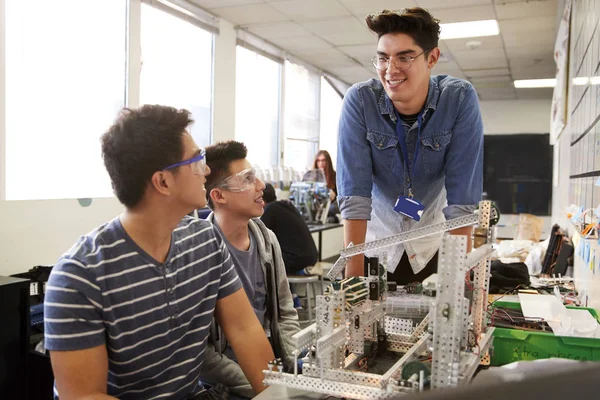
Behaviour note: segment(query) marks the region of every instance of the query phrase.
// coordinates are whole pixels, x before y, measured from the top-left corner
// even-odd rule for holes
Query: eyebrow
[[[411,49],[407,49],[409,50],[404,50],[397,53],[395,54],[398,56],[412,54],[416,53],[416,51]],[[388,54],[384,52],[380,51],[377,51],[378,56],[379,55],[388,56]]]

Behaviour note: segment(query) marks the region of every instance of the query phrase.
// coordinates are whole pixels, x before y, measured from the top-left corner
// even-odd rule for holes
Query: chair
[[[319,288],[320,294],[323,294],[323,290],[321,280],[319,276],[315,275],[287,275],[288,282],[293,285],[305,285],[306,290],[305,290],[308,313],[308,324],[312,323],[313,319],[312,314],[313,313],[312,309],[313,307],[311,298],[315,298],[313,297],[316,296],[315,286]],[[301,296],[298,297],[302,298]]]

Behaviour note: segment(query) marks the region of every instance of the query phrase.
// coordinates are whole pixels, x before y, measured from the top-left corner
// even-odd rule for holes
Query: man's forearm
[[[233,335],[230,335],[226,332],[229,342],[238,360],[239,364],[244,372],[253,389],[257,394],[266,388],[263,384],[264,375],[262,371],[267,369],[268,363],[275,358],[272,348],[263,331],[259,324],[246,330],[240,331]]]
[[[82,397],[78,397],[79,400],[118,400],[116,397],[110,396],[106,394],[91,394],[93,395],[89,395]],[[63,398],[61,394],[61,400]]]
[[[367,227],[367,220],[344,220],[344,241],[345,247],[352,243],[355,245],[361,244],[365,242]],[[364,258],[362,254],[359,254],[349,259],[346,268],[346,277],[355,276],[364,276]]]

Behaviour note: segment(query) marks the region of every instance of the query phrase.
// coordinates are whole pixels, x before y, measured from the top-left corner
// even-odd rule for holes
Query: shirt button
[[[382,143],[378,143],[378,147],[380,147],[381,148],[383,144]]]
[[[440,146],[439,143],[436,143],[435,146],[437,148],[441,147]]]

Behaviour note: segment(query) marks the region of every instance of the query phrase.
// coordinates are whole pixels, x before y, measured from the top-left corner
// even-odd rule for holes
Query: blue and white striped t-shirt
[[[123,399],[185,398],[198,390],[198,375],[217,299],[228,296],[242,287],[228,252],[221,238],[209,222],[185,217],[172,234],[171,247],[165,263],[160,264],[132,241],[117,218],[81,238],[76,245],[60,258],[49,279],[44,305],[45,319],[45,344],[47,349],[55,351],[77,350],[106,345],[109,361],[107,394]]]

